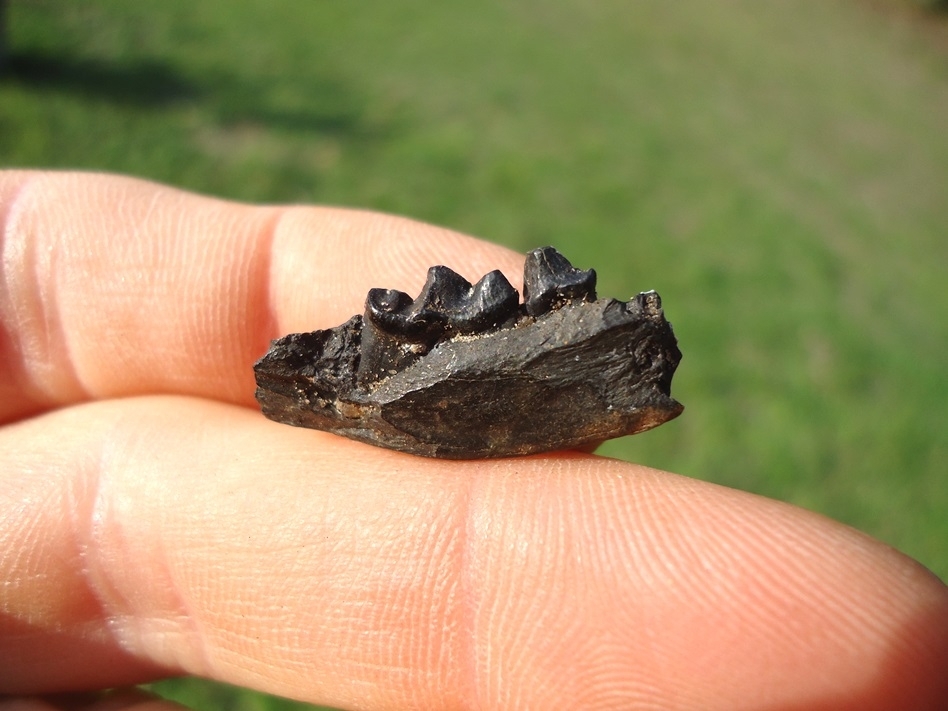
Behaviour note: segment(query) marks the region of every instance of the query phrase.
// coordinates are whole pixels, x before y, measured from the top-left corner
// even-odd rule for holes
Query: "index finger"
[[[0,173],[0,423],[84,400],[154,393],[195,395],[239,404],[252,404],[254,387],[251,366],[277,334],[335,326],[360,310],[368,288],[376,286],[418,292],[430,265],[446,264],[471,280],[500,267],[516,286],[523,259],[508,250],[447,230],[392,216],[337,208],[251,206],[199,196],[140,180],[108,175],[9,171]]]

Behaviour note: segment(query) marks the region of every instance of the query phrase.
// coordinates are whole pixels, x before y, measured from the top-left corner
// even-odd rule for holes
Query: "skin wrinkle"
[[[202,385],[202,375],[191,368],[169,368],[168,373],[161,373],[159,367],[152,366],[146,376],[136,372],[134,359],[129,372],[144,380],[136,390],[158,392],[166,388],[179,392],[200,394],[207,397],[225,399],[237,388],[228,382],[224,372],[214,366],[233,360],[234,343],[242,345],[243,328],[234,330],[229,313],[241,314],[244,294],[233,288],[239,266],[229,259],[229,254],[242,255],[249,250],[241,249],[243,235],[237,230],[232,238],[223,233],[216,239],[189,246],[187,236],[189,229],[199,229],[206,223],[222,222],[223,206],[215,202],[208,203],[189,224],[177,206],[185,201],[183,195],[168,190],[162,194],[165,210],[154,220],[148,220],[154,205],[149,204],[136,222],[143,226],[141,237],[132,243],[131,265],[145,265],[150,261],[158,264],[157,274],[132,275],[135,281],[145,281],[145,307],[155,304],[158,311],[164,302],[174,302],[173,291],[180,289],[184,306],[172,314],[181,323],[177,329],[166,329],[158,349],[169,348],[173,361],[201,363],[214,387]],[[143,331],[142,344],[150,344],[148,331],[134,323],[141,316],[125,313],[128,336],[134,339],[136,332]],[[117,359],[138,346],[133,339],[110,355]],[[162,222],[171,223],[163,231],[172,237],[164,241],[157,241],[152,234],[162,229]],[[205,275],[209,264],[222,264],[223,268]],[[100,375],[100,390],[106,390],[111,384]],[[180,279],[168,278],[180,269]],[[135,384],[125,384],[126,389],[135,389]],[[160,350],[151,358],[160,359]],[[197,254],[189,258],[189,250]]]
[[[670,588],[665,583],[652,591],[663,598],[669,593],[679,599],[663,600],[663,605],[670,601],[688,612],[679,624],[692,625],[696,619],[721,617],[721,623],[715,626],[714,635],[720,641],[717,648],[739,645],[742,638],[760,639],[762,649],[767,649],[772,632],[767,628],[755,625],[756,618],[725,614],[720,602],[736,599],[747,600],[749,594],[763,610],[776,599],[774,593],[782,589],[780,585],[769,588],[753,573],[745,570],[743,565],[729,566],[727,552],[733,549],[732,540],[735,533],[727,520],[719,521],[709,517],[709,506],[696,507],[677,499],[678,519],[690,524],[655,528],[661,535],[655,549],[676,552],[673,557],[663,556],[668,579],[688,582]],[[695,655],[693,651],[691,664],[705,675],[715,675],[720,658],[709,650],[706,655],[703,650]],[[720,559],[720,565],[709,569],[705,550],[713,550],[724,554]],[[673,657],[680,652],[662,647],[662,653]],[[710,540],[717,540],[718,546],[707,546]],[[764,595],[758,595],[762,588],[768,592]],[[696,537],[701,530],[705,534]]]
[[[818,586],[821,580],[813,578],[812,571],[816,562],[821,569],[828,566],[827,554],[833,547],[832,543],[839,544],[844,541],[823,541],[823,545],[798,537],[787,537],[786,546],[795,552],[789,564],[793,566],[783,577],[774,576],[766,568],[755,581],[760,589],[758,595],[766,604],[767,600],[762,593],[772,586],[783,591],[781,599],[782,607],[793,610],[813,608],[813,601],[804,596],[804,591]],[[852,635],[857,626],[863,637],[875,629],[882,632],[878,625],[879,620],[860,608],[847,605],[846,601],[830,597],[822,597],[819,608],[809,614],[819,614],[823,621],[817,632],[824,640],[824,644],[837,647],[841,655],[851,649],[853,640],[845,639],[845,635]],[[860,534],[845,528],[838,528],[835,537],[845,540],[852,546],[862,547],[864,542]],[[791,633],[798,635],[801,642],[813,639],[814,633],[792,628]],[[851,564],[855,569],[861,561],[859,557],[853,556]],[[787,578],[795,579],[798,586],[788,586],[785,582]],[[800,580],[810,579],[810,584],[799,585]],[[845,627],[838,623],[844,618],[848,623]],[[853,619],[860,621],[859,625],[852,625]],[[761,556],[766,555],[766,551],[761,550]],[[752,539],[749,545],[756,547]],[[770,576],[770,585],[765,582]]]
[[[40,663],[35,638],[37,634],[53,635],[58,641],[45,653],[54,657],[61,651],[65,677],[70,678],[69,666],[77,660],[75,645],[70,640],[86,639],[95,644],[108,644],[101,622],[102,610],[83,574],[81,530],[77,522],[85,514],[77,506],[88,502],[84,476],[73,482],[76,469],[71,457],[58,458],[64,448],[69,449],[74,443],[68,439],[56,441],[55,454],[43,456],[53,460],[42,478],[36,478],[39,473],[31,463],[37,459],[37,451],[30,447],[12,460],[21,466],[11,470],[22,491],[20,498],[32,512],[27,530],[23,530],[22,513],[3,525],[17,527],[16,538],[25,539],[28,558],[21,561],[3,561],[6,572],[17,585],[13,592],[13,617],[6,621],[16,631],[18,623],[24,625],[24,633],[14,647],[28,659]],[[31,534],[40,526],[53,529],[45,535]],[[45,595],[36,595],[36,590],[48,589]],[[45,436],[41,446],[46,445],[51,437]],[[80,467],[87,459],[79,457]],[[0,664],[0,679],[5,677]],[[19,606],[15,602],[24,595]],[[25,633],[28,628],[37,631]]]
[[[605,481],[616,482],[616,477],[598,476],[580,481],[584,497],[572,500],[571,521],[573,527],[581,531],[582,536],[573,546],[586,554],[578,563],[573,575],[584,586],[578,596],[582,607],[587,600],[606,599],[612,601],[618,611],[624,609],[621,587],[615,583],[621,579],[611,562],[615,559],[612,534],[618,531],[623,542],[632,537],[634,533],[612,524],[612,520],[622,518],[615,514],[622,509],[617,491],[603,486]],[[637,672],[631,674],[625,667],[622,637],[615,632],[616,618],[596,620],[595,634],[589,634],[587,630],[578,629],[575,635],[577,645],[582,645],[582,655],[597,672],[589,678],[581,692],[581,696],[595,699],[608,694],[615,698],[617,690],[625,688],[623,695],[633,698],[637,695],[635,689],[642,676]],[[596,492],[607,494],[602,500],[604,509],[609,512],[600,522],[588,515],[596,500]],[[599,706],[605,708],[614,705],[603,702]],[[581,609],[577,609],[576,619],[581,619]],[[627,494],[635,496],[637,488]]]
[[[40,299],[44,315],[45,331],[47,342],[47,351],[52,352],[56,343],[62,343],[63,357],[50,370],[58,373],[61,379],[71,383],[73,387],[69,398],[81,401],[92,399],[92,394],[84,382],[77,366],[76,351],[69,330],[65,327],[64,310],[66,299],[61,298],[65,271],[62,260],[62,236],[61,232],[56,238],[55,242],[47,247],[50,261],[49,271],[51,278],[45,280],[38,274],[35,282],[41,295]],[[51,292],[47,299],[42,299],[43,283],[49,285]],[[61,381],[54,385],[55,390],[65,389]],[[56,399],[56,395],[51,396]]]
[[[29,174],[13,193],[13,197],[6,200],[8,208],[3,215],[3,298],[0,307],[5,313],[3,328],[9,341],[10,367],[18,372],[8,374],[13,392],[26,391],[26,397],[33,402],[24,409],[31,411],[57,403],[58,399],[53,393],[67,389],[64,375],[71,375],[74,384],[73,391],[80,390],[71,362],[52,367],[53,324],[62,325],[54,316],[59,310],[56,304],[56,283],[54,258],[55,244],[48,245],[37,239],[28,239],[29,234],[37,233],[30,208],[35,186],[42,187],[42,180]],[[30,368],[31,359],[38,361],[40,371],[61,374],[61,382],[56,386],[43,387],[38,381],[36,367]],[[44,262],[39,256],[42,251],[50,258],[46,263],[47,279],[43,279],[40,275]],[[14,334],[33,333],[33,343],[25,342]],[[42,329],[23,326],[42,322]],[[26,291],[26,286],[31,286],[33,294]],[[31,274],[36,275],[32,282],[27,276]],[[5,417],[18,414],[14,411]],[[13,324],[8,323],[12,316]]]
[[[441,611],[446,624],[433,627],[425,636],[413,635],[422,645],[420,652],[425,654],[422,667],[429,679],[422,685],[426,693],[425,697],[416,696],[416,704],[423,708],[429,707],[434,699],[429,696],[433,687],[441,692],[434,697],[453,697],[458,707],[464,707],[471,703],[472,694],[476,697],[476,689],[468,662],[472,641],[470,634],[469,580],[465,562],[469,558],[468,549],[470,542],[467,535],[471,510],[472,496],[471,489],[477,477],[460,477],[451,482],[452,493],[444,502],[450,509],[442,522],[434,521],[426,525],[435,527],[430,537],[435,543],[427,577],[431,582],[426,593],[431,600],[430,607]],[[417,614],[423,618],[428,612],[420,609]],[[411,557],[412,551],[408,548],[406,556]],[[432,688],[431,678],[437,681]],[[430,663],[436,659],[441,663]]]
[[[64,301],[60,293],[62,278],[60,244],[62,233],[57,233],[49,242],[48,230],[39,229],[30,208],[35,192],[42,193],[45,181],[40,177],[29,176],[17,194],[17,203],[8,214],[14,214],[22,207],[31,229],[24,229],[24,221],[15,219],[11,220],[13,236],[14,242],[18,242],[20,259],[4,259],[5,270],[16,274],[15,280],[23,291],[28,284],[35,292],[35,299],[24,293],[18,295],[8,294],[10,304],[36,303],[40,318],[20,314],[18,332],[31,333],[46,345],[39,347],[19,347],[20,367],[24,373],[25,387],[22,381],[14,389],[33,390],[38,395],[27,395],[43,407],[73,399],[80,400],[89,398],[89,393],[80,380],[67,333],[63,325],[62,309]],[[44,385],[40,384],[44,376],[37,377],[37,367],[41,373],[56,376]],[[52,357],[57,342],[65,353],[65,358]],[[42,329],[31,328],[30,324],[43,323]],[[31,274],[35,275],[32,280],[25,278]],[[27,191],[26,184],[35,189]],[[30,361],[36,363],[31,369]]]
[[[255,288],[250,289],[249,303],[259,305],[251,311],[257,316],[253,321],[251,331],[252,336],[250,345],[254,353],[265,354],[272,340],[280,336],[278,311],[275,295],[276,277],[274,273],[274,252],[277,233],[288,212],[286,209],[274,209],[269,218],[260,229],[261,235],[257,253],[257,263],[248,270],[251,275],[257,275]],[[255,403],[248,400],[247,405],[251,406]]]
[[[13,229],[11,225],[15,222],[13,216],[23,193],[34,178],[30,177],[20,182],[15,183],[10,195],[5,196],[0,191],[0,363],[12,368],[15,362],[22,362],[22,358],[15,358],[19,351],[12,335],[19,330],[8,322],[10,315],[4,305],[13,303],[10,282],[10,275],[15,257],[10,255],[14,250],[11,237]],[[0,385],[0,394],[7,390],[13,390],[12,386]],[[0,403],[6,403],[10,397],[0,397]]]
[[[611,633],[602,627],[598,614],[587,617],[583,614],[584,608],[594,609],[600,580],[589,574],[588,562],[577,560],[577,553],[584,549],[586,539],[580,533],[585,527],[585,502],[584,491],[588,491],[588,482],[579,477],[575,479],[578,485],[567,497],[556,496],[556,492],[574,478],[573,460],[567,459],[553,465],[553,486],[549,494],[541,484],[535,494],[544,516],[538,516],[532,528],[517,530],[517,537],[531,543],[523,549],[524,565],[529,566],[537,585],[537,595],[526,600],[525,612],[517,615],[515,610],[507,610],[508,616],[537,620],[536,624],[522,629],[519,642],[514,648],[521,651],[517,658],[510,657],[525,678],[533,661],[530,650],[544,649],[553,658],[563,656],[563,649],[570,649],[570,657],[582,659],[587,663],[594,638],[607,645]],[[545,664],[541,669],[540,686],[548,690],[549,698],[542,701],[546,706],[555,706],[555,696],[565,682],[571,698],[587,698],[598,683],[599,675],[581,676],[565,665],[559,674]],[[547,630],[558,625],[559,644],[551,650]],[[544,587],[539,579],[551,571],[552,584]],[[595,558],[599,552],[595,545],[584,551]],[[531,500],[525,497],[520,505],[526,512]],[[530,693],[526,688],[520,688],[521,693]],[[498,630],[511,626],[512,620]]]
[[[137,340],[148,344],[147,328],[141,326],[150,316],[152,303],[168,300],[168,290],[162,283],[161,276],[167,262],[175,263],[166,254],[177,240],[177,232],[171,228],[164,231],[170,239],[160,241],[149,239],[152,233],[162,228],[165,206],[174,204],[176,196],[169,188],[153,192],[142,210],[136,197],[130,189],[122,191],[114,198],[121,225],[127,230],[125,235],[113,234],[105,223],[101,227],[107,248],[104,253],[96,243],[87,248],[95,257],[94,270],[102,263],[112,268],[97,280],[105,283],[96,289],[96,301],[108,292],[110,306],[116,304],[125,308],[110,308],[109,332],[101,361],[117,363],[117,374],[102,378],[95,353],[83,353],[86,376],[93,383],[100,396],[116,395],[129,388],[126,374],[136,372]],[[80,312],[77,316],[77,338],[84,336],[85,314]],[[137,390],[147,389],[151,384],[145,378]],[[138,307],[135,313],[128,313],[132,307]],[[136,298],[139,294],[143,297],[140,304]],[[143,332],[136,338],[139,328]]]
[[[214,333],[214,323],[226,324],[226,332],[241,334],[239,353],[249,355],[252,361],[256,354],[254,350],[262,331],[254,329],[262,322],[258,311],[269,307],[269,270],[265,268],[270,260],[267,256],[271,246],[265,239],[267,232],[258,228],[248,255],[243,257],[238,249],[238,258],[231,263],[232,270],[222,287],[225,296],[218,299],[211,309],[205,310],[204,332]],[[226,396],[227,400],[252,402],[249,398],[254,389],[248,368],[246,388],[242,379],[239,384],[240,388]],[[232,292],[243,296],[239,309],[228,309],[227,298]],[[226,247],[215,242],[211,247],[220,252]],[[263,226],[269,226],[275,218],[269,214]],[[227,379],[222,372],[219,380],[226,387]]]
[[[115,634],[112,623],[114,618],[108,598],[114,597],[115,586],[109,585],[107,576],[103,577],[100,572],[108,568],[102,565],[98,555],[101,549],[98,542],[97,523],[102,491],[100,484],[102,471],[102,448],[99,448],[95,466],[83,468],[83,473],[76,477],[74,486],[78,491],[71,492],[64,503],[68,510],[68,517],[70,521],[70,533],[75,543],[80,564],[76,573],[89,595],[96,603],[99,618],[103,619],[107,628]],[[81,511],[80,507],[91,500],[91,504],[86,511]],[[120,637],[114,636],[115,640],[120,641]]]
[[[473,708],[489,708],[498,695],[495,687],[500,681],[505,671],[495,660],[501,656],[491,641],[493,612],[489,594],[476,595],[477,586],[471,585],[473,576],[469,574],[467,578],[471,590],[468,596],[470,603],[470,627],[472,638],[469,650],[472,689],[476,703]],[[471,544],[468,548],[470,559],[465,568],[480,572],[481,589],[485,591],[497,590],[500,582],[496,571],[490,561],[492,554],[490,543],[496,536],[501,535],[503,522],[497,520],[496,512],[487,507],[491,494],[503,498],[505,494],[505,485],[509,478],[517,476],[519,472],[501,473],[495,478],[488,472],[482,484],[478,485],[476,505],[482,500],[486,503],[473,509],[478,515],[470,519],[472,530],[468,535]]]
[[[459,702],[472,711],[483,709],[483,704],[476,644],[477,636],[476,615],[480,602],[474,568],[477,557],[474,549],[477,543],[478,520],[485,517],[482,507],[482,493],[481,478],[477,476],[466,477],[466,485],[461,499],[464,509],[463,526],[459,528],[462,537],[461,558],[458,562],[460,587],[456,614],[459,621],[457,640],[457,659],[461,660],[461,668],[465,670],[460,676],[461,688],[457,689]]]
[[[398,593],[394,602],[396,608],[404,609],[405,600],[413,603],[411,609],[424,614],[434,615],[440,617],[439,610],[444,603],[441,599],[435,598],[438,603],[429,609],[430,602],[425,604],[424,599],[415,595],[405,598],[403,593],[410,593],[412,588],[417,587],[411,580],[426,581],[431,581],[430,565],[425,567],[429,570],[416,577],[411,574],[411,569],[396,563],[402,559],[410,549],[402,546],[410,543],[410,539],[431,541],[437,545],[432,550],[432,557],[436,559],[440,556],[438,551],[446,551],[445,545],[456,552],[455,544],[446,539],[433,539],[426,534],[431,530],[427,514],[420,519],[416,517],[425,513],[428,509],[419,502],[417,510],[413,512],[409,509],[402,509],[408,519],[401,524],[397,518],[386,523],[387,516],[380,519],[383,524],[393,532],[397,529],[403,533],[394,537],[383,536],[378,544],[373,545],[373,549],[378,548],[375,554],[384,554],[390,563],[385,563],[386,568],[391,568],[391,573],[385,573],[383,578],[378,578],[378,582],[384,583],[386,578],[392,573],[396,574],[395,589]],[[385,645],[386,652],[384,656],[387,662],[379,668],[390,669],[402,668],[403,662],[397,661],[405,657],[393,657],[392,654],[399,651],[397,646],[390,646],[386,640],[397,642],[396,638],[381,636],[378,641]],[[414,654],[419,648],[416,643],[426,645],[431,641],[437,642],[437,634],[440,627],[435,627],[429,631],[436,635],[427,641],[424,635],[414,634],[410,637],[402,636],[404,641],[411,642],[410,646],[403,648],[403,652]],[[370,625],[375,628],[378,624],[388,624],[395,622],[401,625],[397,618],[386,617],[392,613],[385,613]],[[345,599],[350,599],[356,602],[359,597],[359,587],[355,587],[351,593],[341,593]],[[424,590],[426,596],[431,594],[432,589],[430,585],[425,585]],[[454,665],[440,668],[442,672],[449,672]],[[452,484],[459,483],[459,479],[452,478],[448,483]],[[455,552],[447,562],[456,562]],[[443,568],[439,567],[438,577],[443,577]],[[453,533],[455,526],[443,530]],[[354,498],[359,499],[358,492],[352,492]],[[416,674],[415,680],[421,679],[420,675]],[[390,544],[385,544],[384,540],[389,540]],[[379,608],[378,613],[385,612]],[[389,515],[396,514],[392,510]],[[402,568],[405,572],[397,572]],[[445,691],[456,688],[453,686]],[[410,687],[405,687],[407,693]],[[411,522],[417,523],[412,527]],[[419,587],[418,592],[423,592]],[[436,672],[436,667],[431,669]],[[406,560],[406,564],[412,561]],[[453,565],[448,569],[454,569]],[[419,567],[419,571],[425,570]],[[380,593],[384,590],[379,588]],[[358,613],[358,609],[353,612]]]
[[[155,536],[139,527],[135,498],[162,500],[165,496],[162,483],[146,469],[141,485],[113,500],[114,505],[108,519],[111,524],[111,536],[119,539],[122,545],[115,555],[118,560],[154,560],[161,575],[156,577],[150,565],[147,575],[136,576],[136,580],[124,583],[134,589],[146,580],[151,594],[148,604],[162,612],[160,617],[151,620],[146,610],[130,606],[130,619],[140,618],[134,642],[139,653],[162,654],[154,662],[183,669],[198,675],[226,678],[236,669],[250,671],[251,665],[235,663],[243,655],[252,658],[252,652],[238,652],[233,644],[221,643],[229,636],[242,639],[246,637],[221,628],[219,607],[235,605],[227,589],[217,590],[210,608],[202,608],[201,591],[213,586],[209,580],[196,580],[184,574],[195,571],[186,562],[202,555],[191,549],[215,545],[205,540],[189,540],[187,546],[168,549],[164,536]],[[154,461],[159,472],[165,447],[163,441],[152,441],[150,436],[134,436],[135,423],[118,422],[119,434],[110,438],[115,442],[110,459],[112,475],[119,487],[123,486],[121,472],[129,461]],[[190,525],[178,515],[171,515],[161,524],[170,527],[171,536],[180,538],[180,530]],[[218,510],[196,511],[201,517],[222,517],[226,520],[230,512],[226,509]],[[201,430],[210,424],[203,420],[191,435],[201,441],[207,440]],[[148,432],[154,428],[149,416],[143,414],[141,431]],[[146,545],[140,551],[128,547],[128,542]],[[177,476],[184,482],[189,478],[190,468]],[[201,460],[193,462],[194,473],[200,472]],[[171,506],[188,505],[184,502],[170,499]],[[213,569],[198,569],[203,575],[214,574]],[[229,492],[221,492],[226,501]],[[155,585],[155,579],[163,581],[161,585]],[[106,534],[103,545],[111,539]],[[127,528],[131,536],[123,536]],[[172,634],[167,633],[169,621]]]
[[[118,645],[134,655],[141,655],[150,646],[142,641],[143,631],[142,624],[148,625],[151,619],[138,620],[135,604],[123,591],[124,585],[113,578],[114,574],[124,572],[127,566],[146,558],[143,552],[130,549],[128,537],[115,534],[125,529],[117,514],[123,507],[116,506],[113,497],[116,489],[111,483],[116,476],[116,462],[120,468],[123,462],[135,460],[126,453],[128,438],[127,432],[135,423],[124,420],[111,424],[111,436],[102,436],[95,476],[94,499],[87,518],[85,541],[88,554],[84,556],[85,564],[81,574],[88,588],[99,603],[105,625],[109,628]],[[174,619],[183,621],[194,630],[198,618],[188,610],[185,599],[174,583],[159,536],[147,554],[150,579],[155,587],[162,587],[171,591],[181,613]],[[204,662],[195,673],[207,673],[206,654],[198,654]],[[204,641],[203,635],[191,633],[188,637],[193,649],[194,641]],[[168,660],[153,659],[154,663],[164,666]],[[122,566],[114,566],[115,561],[123,561]]]
[[[463,558],[463,539],[460,532],[464,530],[464,525],[452,526],[448,523],[463,518],[458,512],[458,502],[464,498],[459,492],[451,503],[453,516],[442,522],[431,522],[426,525],[429,538],[436,543],[432,551],[430,564],[427,568],[424,582],[434,603],[430,607],[442,610],[447,621],[441,630],[431,630],[428,635],[412,635],[418,641],[410,656],[411,661],[417,660],[418,667],[425,670],[425,678],[422,688],[438,688],[447,691],[458,684],[451,679],[452,658],[458,659],[457,639],[458,615],[452,613],[461,574],[457,567],[458,557]],[[426,707],[429,701],[416,692],[413,696],[413,707]],[[412,552],[409,546],[399,557],[411,558]],[[416,614],[424,614],[424,610],[419,610]],[[459,692],[458,698],[464,698]]]
[[[484,550],[481,555],[484,566],[493,573],[485,582],[484,589],[488,591],[479,607],[477,645],[488,652],[478,676],[484,689],[482,699],[486,707],[509,706],[516,707],[521,689],[505,683],[505,678],[516,679],[522,674],[522,662],[529,658],[535,636],[541,632],[543,610],[537,608],[542,590],[532,577],[535,567],[530,565],[533,555],[543,555],[542,544],[536,540],[536,546],[531,546],[516,522],[522,518],[522,501],[510,487],[517,474],[508,474],[486,480],[485,485],[485,501],[507,501],[512,508],[511,516],[502,516],[503,511],[490,510],[491,530],[484,530]],[[504,558],[506,552],[508,566],[521,572],[526,578],[522,593],[507,589],[511,578],[495,562]],[[554,481],[559,475],[558,466],[554,463],[549,473]],[[511,625],[507,620],[528,619],[530,624]],[[542,529],[542,524],[534,523],[532,530]],[[537,510],[542,513],[543,508],[538,501]]]

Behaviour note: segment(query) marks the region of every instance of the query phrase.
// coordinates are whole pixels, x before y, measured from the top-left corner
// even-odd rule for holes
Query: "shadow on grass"
[[[88,98],[96,98],[135,106],[152,107],[196,99],[200,94],[198,88],[170,67],[158,62],[141,60],[120,64],[98,60],[20,52],[10,54],[3,78],[5,82],[12,81],[24,86],[76,93]]]
[[[14,84],[27,89],[72,94],[84,99],[144,109],[160,109],[185,104],[193,104],[209,114],[220,125],[262,125],[293,133],[315,133],[364,139],[386,135],[391,132],[384,124],[366,119],[366,101],[350,88],[346,82],[330,75],[298,77],[243,76],[216,69],[200,74],[197,80],[186,76],[172,65],[154,60],[113,61],[48,54],[36,51],[17,51],[9,56],[5,70],[0,73],[0,86]]]
[[[342,137],[356,136],[362,138],[386,132],[382,126],[372,125],[366,119],[366,102],[343,81],[335,77],[324,75],[290,78],[241,76],[215,70],[205,78],[207,108],[220,124],[252,124],[263,125],[293,133],[317,133]]]

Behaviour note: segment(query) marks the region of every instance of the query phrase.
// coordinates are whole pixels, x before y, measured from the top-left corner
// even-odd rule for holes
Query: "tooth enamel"
[[[557,309],[574,300],[596,301],[596,274],[594,270],[581,270],[574,268],[570,262],[551,246],[534,250],[527,255],[524,270],[524,303],[526,311],[529,315],[536,317]]]

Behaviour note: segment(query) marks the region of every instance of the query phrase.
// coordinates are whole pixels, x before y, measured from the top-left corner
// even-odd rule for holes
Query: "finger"
[[[158,698],[139,689],[131,688],[110,691],[103,693],[65,694],[42,697],[0,698],[0,711],[183,711],[183,707],[175,703]]]
[[[898,553],[848,528],[787,505],[632,465],[578,454],[476,463],[427,460],[369,447],[321,433],[279,426],[241,408],[185,398],[140,398],[68,408],[5,428],[0,435],[0,472],[4,472],[0,549],[3,563],[0,644],[0,684],[8,691],[33,692],[68,686],[124,683],[153,674],[186,672],[345,708],[859,708],[936,708],[948,692],[943,675],[948,656],[948,592],[934,577]]]
[[[523,259],[509,251],[450,231],[390,216],[341,209],[253,207],[203,197],[138,180],[106,175],[58,173],[0,172],[0,249],[0,423],[61,405],[92,399],[147,393],[191,394],[245,405],[253,402],[252,362],[265,352],[270,339],[285,333],[335,326],[361,310],[368,288],[378,286],[418,293],[430,265],[445,263],[473,280],[499,267],[515,282]]]

